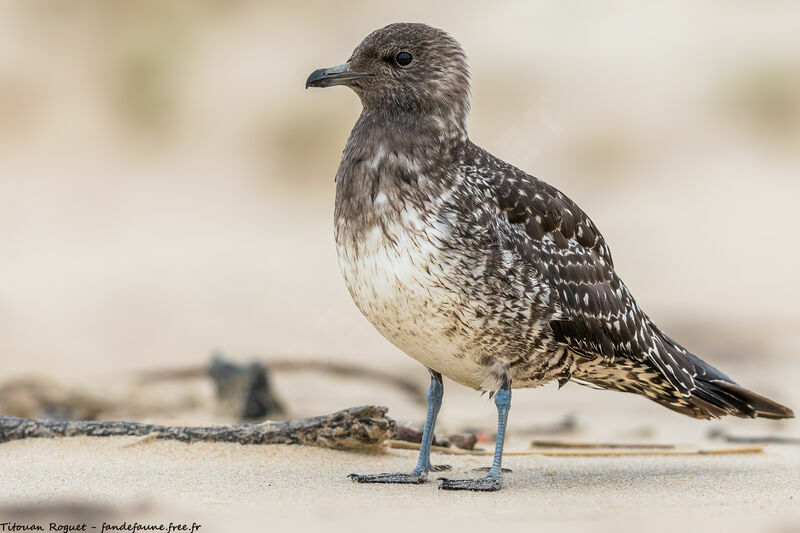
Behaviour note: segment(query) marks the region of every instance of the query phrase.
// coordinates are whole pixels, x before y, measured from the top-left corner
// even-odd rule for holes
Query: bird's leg
[[[436,419],[442,402],[443,394],[442,375],[430,369],[431,377],[430,385],[427,394],[428,406],[417,464],[411,473],[389,473],[358,475],[353,473],[349,476],[354,482],[365,483],[408,483],[419,484],[427,481],[427,472],[432,471],[439,471],[449,469],[449,465],[433,466],[430,461],[430,453]]]
[[[429,369],[431,376],[430,386],[427,394],[428,404],[426,416],[417,464],[414,469],[415,472],[441,471],[449,469],[450,465],[431,465],[430,458],[431,447],[434,436],[434,429],[437,417],[442,403],[443,395],[443,386],[441,374],[435,371]]]
[[[495,396],[495,402],[498,412],[498,422],[496,444],[492,465],[485,477],[477,479],[453,480],[445,478],[440,478],[441,483],[439,488],[446,490],[496,491],[501,489],[502,463],[502,456],[508,415],[511,402],[511,390],[509,381],[505,379]]]

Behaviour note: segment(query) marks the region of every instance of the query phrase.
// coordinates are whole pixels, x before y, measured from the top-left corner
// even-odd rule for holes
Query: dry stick
[[[542,440],[532,440],[531,446],[539,448],[560,448],[583,449],[596,449],[600,448],[611,449],[674,449],[676,445],[672,444],[631,443],[586,443],[566,441]]]
[[[69,421],[43,420],[0,416],[0,443],[22,439],[84,436],[101,437],[128,436],[153,436],[158,439],[170,439],[185,442],[224,442],[244,444],[299,444],[341,449],[353,449],[378,446],[392,435],[395,428],[395,421],[386,416],[388,408],[376,406],[363,406],[346,409],[329,415],[279,422],[201,427],[166,426],[119,421],[108,422],[98,421]]]
[[[259,360],[271,371],[283,372],[288,371],[317,371],[349,378],[365,378],[377,382],[385,383],[400,389],[410,395],[419,403],[426,403],[426,389],[415,381],[399,377],[391,373],[351,364],[312,360],[301,361],[286,359],[276,359],[272,360]],[[140,373],[140,383],[145,383],[177,379],[190,379],[208,376],[208,366],[148,371]]]
[[[743,446],[737,447],[702,449],[659,449],[655,450],[639,449],[612,449],[558,450],[512,451],[504,452],[503,456],[534,456],[571,457],[614,456],[631,456],[674,455],[678,456],[695,455],[746,454],[763,452],[763,446]],[[485,450],[475,450],[471,451],[433,446],[430,451],[444,454],[486,456],[493,455],[493,452]],[[388,440],[383,444],[389,448],[413,450],[419,449],[420,444],[403,441]]]

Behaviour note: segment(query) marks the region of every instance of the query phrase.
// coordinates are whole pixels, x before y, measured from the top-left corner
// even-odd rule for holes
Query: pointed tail
[[[793,418],[794,414],[791,409],[759,394],[743,387],[720,373],[714,368],[698,358],[691,356],[699,371],[701,367],[706,375],[699,373],[695,381],[696,387],[691,394],[702,402],[723,410],[725,414],[746,418],[763,418],[774,419]]]
[[[690,396],[684,399],[691,404],[696,414],[690,415],[703,418],[715,418],[720,416],[731,415],[744,418],[761,418],[774,419],[793,418],[794,414],[791,409],[759,394],[743,387],[709,364],[684,349],[659,331],[664,341],[663,345],[667,350],[689,362],[695,368],[694,387],[690,392]]]

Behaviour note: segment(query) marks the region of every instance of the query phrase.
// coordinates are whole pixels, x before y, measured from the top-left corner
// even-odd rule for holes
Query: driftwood
[[[340,449],[353,449],[378,446],[391,436],[395,429],[395,421],[386,415],[388,408],[375,406],[363,406],[346,409],[329,415],[279,422],[201,427],[166,426],[120,421],[109,422],[97,421],[73,421],[45,420],[0,416],[0,443],[21,439],[86,436],[96,437],[139,436],[157,439],[170,439],[185,442],[224,442],[244,444],[298,444]]]
[[[279,359],[267,359],[258,362],[266,367],[270,372],[288,372],[313,371],[348,378],[357,378],[388,385],[396,388],[407,394],[416,402],[422,404],[426,403],[427,382],[408,379],[392,373],[352,364],[315,360]],[[210,366],[195,366],[189,367],[147,371],[139,374],[139,384],[144,385],[164,381],[205,378],[210,375]],[[221,354],[213,354],[212,363],[217,358],[221,358]]]

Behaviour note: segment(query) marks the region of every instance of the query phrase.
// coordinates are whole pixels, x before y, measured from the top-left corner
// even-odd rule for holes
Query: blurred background
[[[264,2],[240,0],[106,2],[0,1],[0,380],[34,375],[114,397],[117,380],[137,372],[204,365],[215,349],[240,362],[258,359],[334,361],[388,371],[426,385],[426,371],[379,336],[355,308],[339,275],[332,233],[334,177],[346,138],[361,109],[357,97],[344,88],[306,92],[302,85],[312,69],[342,63],[366,34],[393,21],[421,21],[446,29],[465,46],[473,73],[471,139],[497,155],[560,188],[588,211],[611,245],[617,268],[645,310],[673,336],[744,384],[799,408],[800,301],[797,200],[800,186],[800,6],[792,1],[671,3],[551,1],[525,2]],[[707,430],[644,399],[572,386],[516,393],[512,417],[555,418],[573,410],[596,422],[616,417],[623,428],[643,423]],[[275,373],[275,385],[290,415],[309,415],[361,403],[387,404],[396,416],[419,420],[424,410],[395,390],[340,377]],[[494,407],[472,391],[448,385],[442,422],[494,427]]]

